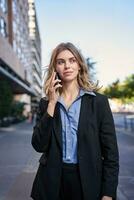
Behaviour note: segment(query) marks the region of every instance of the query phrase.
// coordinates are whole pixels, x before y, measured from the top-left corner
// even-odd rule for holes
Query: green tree
[[[12,116],[19,118],[22,118],[23,116],[24,106],[27,104],[24,102],[14,101],[12,105],[11,112]]]
[[[125,79],[121,84],[119,80],[120,79],[118,79],[106,88],[105,89],[103,92],[105,94],[110,98],[119,98],[123,101],[121,102],[132,102],[134,99],[134,74],[131,75],[125,78]]]
[[[124,97],[129,98],[130,98],[134,97],[134,74],[133,74],[129,76],[124,80],[123,87],[123,89]]]
[[[116,81],[115,81],[110,85],[106,88],[105,87],[104,94],[105,94],[110,98],[120,98],[121,96],[121,91],[120,82],[118,78]]]
[[[0,80],[0,117],[1,119],[9,115],[11,110],[13,98],[13,94],[9,83],[8,82],[4,80]]]

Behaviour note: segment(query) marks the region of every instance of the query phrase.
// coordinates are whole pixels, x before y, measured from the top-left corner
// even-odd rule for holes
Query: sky
[[[59,43],[64,42],[72,42],[82,53],[85,58],[90,57],[92,61],[96,62],[95,68],[96,70],[96,78],[104,87],[113,82],[119,78],[121,82],[128,76],[134,73],[134,0],[63,0],[35,0],[37,16],[41,38],[42,44],[42,66],[48,65],[52,51]]]

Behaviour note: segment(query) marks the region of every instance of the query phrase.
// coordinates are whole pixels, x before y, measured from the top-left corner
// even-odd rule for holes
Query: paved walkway
[[[116,127],[117,132],[117,136],[119,148],[120,158],[120,174],[119,178],[118,195],[118,200],[133,200],[134,198],[134,134],[130,131],[128,132],[124,129],[121,127]],[[32,185],[38,165],[38,162],[40,155],[33,150],[30,154],[30,157],[27,162],[25,166],[20,172],[9,189],[4,198],[0,199],[1,200],[31,200],[30,195]],[[29,131],[32,131],[32,126],[27,123],[24,123],[23,128],[23,130],[24,134],[26,130],[25,127],[29,126]],[[0,131],[0,139],[2,139],[4,131],[3,133],[1,130],[1,128]],[[18,131],[19,132],[21,126],[16,126],[16,132]],[[12,127],[5,129],[5,133],[9,131],[7,130],[12,128]],[[25,133],[24,136],[25,138]]]
[[[31,145],[32,128],[32,124],[31,124],[26,121],[26,122],[21,123],[5,128],[0,128],[0,200],[30,200],[30,194],[33,181],[35,174],[37,170],[39,157],[40,157],[40,154],[35,152]]]
[[[32,158],[31,158],[29,162],[22,172],[19,174],[14,183],[10,189],[4,200],[31,200],[30,195],[32,184],[37,170],[38,164],[39,156],[38,154],[34,154]]]

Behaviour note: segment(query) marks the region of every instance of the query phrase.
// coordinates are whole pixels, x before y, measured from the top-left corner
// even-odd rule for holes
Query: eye
[[[77,59],[73,58],[71,60],[70,58],[70,63],[73,63],[77,61],[75,60]]]
[[[64,62],[64,60],[57,60],[57,62],[55,62],[59,65],[62,65]]]

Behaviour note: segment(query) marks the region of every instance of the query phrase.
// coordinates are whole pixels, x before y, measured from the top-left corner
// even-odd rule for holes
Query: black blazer
[[[115,200],[118,182],[119,164],[119,157],[116,137],[114,124],[112,115],[107,98],[107,97],[96,92],[96,96],[85,94],[82,98],[79,121],[78,126],[78,161],[80,173],[81,180],[84,196],[84,200],[101,200],[102,195],[111,196]],[[62,168],[62,145],[61,118],[60,114],[59,103],[57,102],[53,118],[46,112],[47,108],[48,102],[45,98],[41,98],[39,105],[39,109],[37,115],[37,122],[34,127],[32,139],[32,144],[35,150],[39,152],[43,153],[39,161],[40,163],[33,185],[31,193],[31,197],[36,200],[56,200],[58,196],[60,187],[61,174]]]

